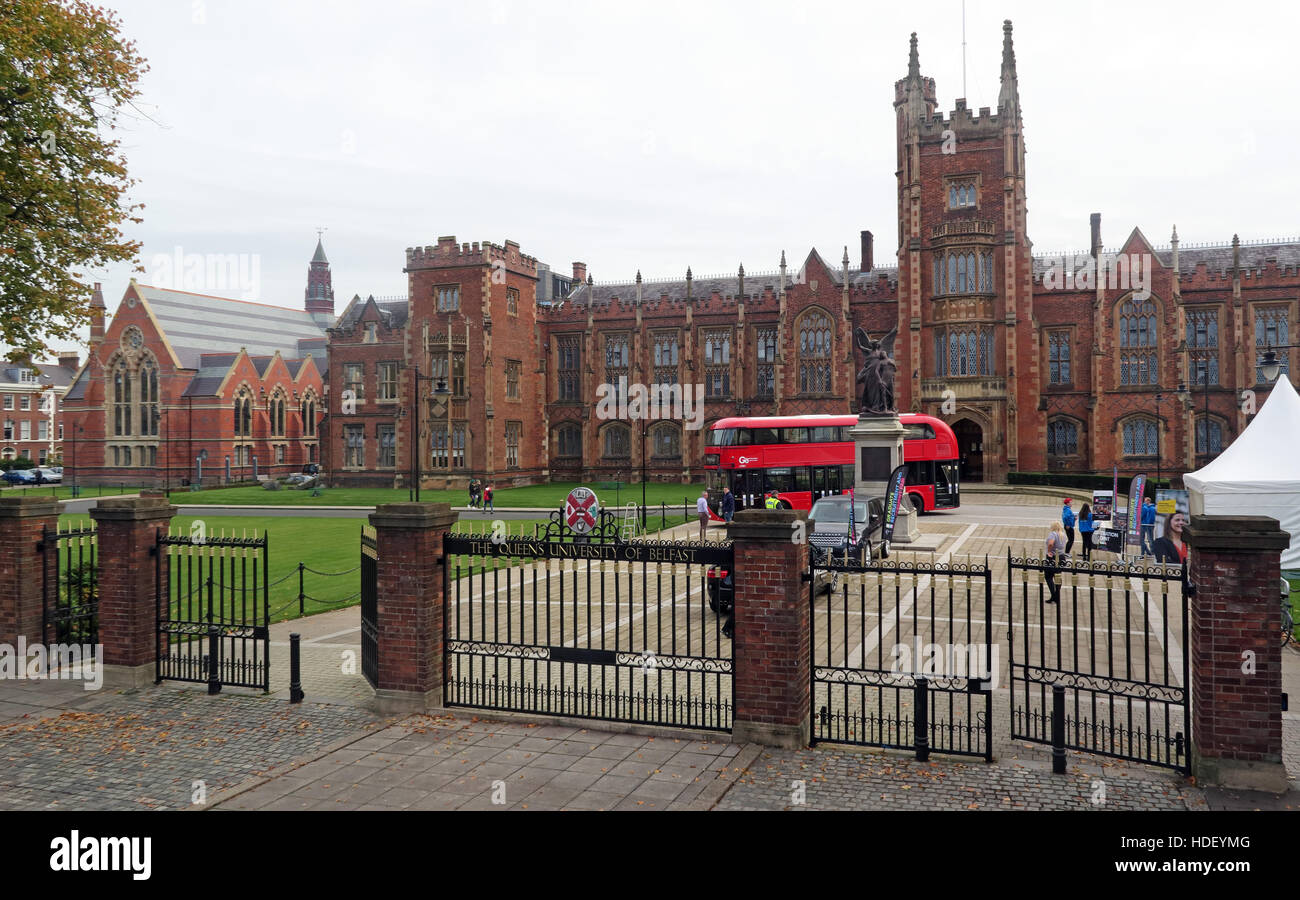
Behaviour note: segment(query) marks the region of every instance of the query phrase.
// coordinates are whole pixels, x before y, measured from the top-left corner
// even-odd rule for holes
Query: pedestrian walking
[[[1141,546],[1143,555],[1154,555],[1154,531],[1157,508],[1150,497],[1145,497],[1141,512]]]
[[[485,510],[494,511],[493,498],[493,488],[490,483],[483,486],[483,497]]]
[[[1079,513],[1078,526],[1081,535],[1083,546],[1083,561],[1090,561],[1093,548],[1093,542],[1095,527],[1093,512],[1089,504],[1084,503]]]
[[[1075,534],[1076,515],[1071,507],[1071,498],[1066,498],[1063,503],[1061,522],[1065,532],[1066,538],[1063,554],[1068,557],[1074,542]]]
[[[707,491],[703,491],[697,500],[696,508],[699,519],[699,525],[700,529],[699,538],[700,542],[706,541],[706,534],[709,518],[709,508]]]
[[[721,503],[721,512],[724,522],[731,522],[735,512],[735,498],[729,487],[724,489],[724,494]]]
[[[1045,543],[1045,548],[1043,564],[1044,577],[1049,589],[1049,596],[1045,602],[1050,603],[1055,603],[1059,601],[1060,588],[1056,581],[1056,571],[1060,566],[1066,540],[1062,533],[1062,522],[1052,522]]]
[[[476,477],[471,479],[468,486],[469,498],[469,507],[474,509],[477,505],[480,482]]]

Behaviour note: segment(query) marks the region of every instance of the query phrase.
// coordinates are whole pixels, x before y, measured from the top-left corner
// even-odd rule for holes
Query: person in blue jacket
[[[1076,515],[1071,507],[1071,498],[1066,498],[1063,503],[1061,520],[1067,537],[1066,545],[1064,551],[1064,555],[1068,557],[1075,539],[1075,533]]]
[[[1141,512],[1141,525],[1142,551],[1143,555],[1154,555],[1154,530],[1157,508],[1150,497],[1145,497]]]
[[[724,522],[731,522],[734,516],[735,510],[735,498],[729,487],[725,489],[721,504],[721,511]]]
[[[1078,527],[1082,537],[1083,551],[1083,561],[1090,561],[1093,544],[1095,525],[1093,514],[1090,505],[1086,503],[1081,508],[1078,519]]]

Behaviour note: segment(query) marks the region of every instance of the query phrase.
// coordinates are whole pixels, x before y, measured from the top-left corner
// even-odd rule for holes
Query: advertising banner
[[[885,513],[886,517],[883,534],[883,539],[886,544],[892,541],[894,528],[904,494],[905,466],[899,465],[890,476],[888,489],[885,499]]]
[[[1128,496],[1128,519],[1126,525],[1126,547],[1138,547],[1140,553],[1141,541],[1141,510],[1143,493],[1145,486],[1146,474],[1137,474],[1131,481]]]

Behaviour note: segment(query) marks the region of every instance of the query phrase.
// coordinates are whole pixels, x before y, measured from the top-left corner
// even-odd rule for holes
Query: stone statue
[[[894,341],[897,335],[897,325],[879,340],[873,342],[866,331],[860,327],[854,329],[857,346],[865,353],[865,362],[857,377],[857,381],[864,384],[860,412],[864,416],[889,416],[896,415],[894,386],[897,368],[893,356]]]

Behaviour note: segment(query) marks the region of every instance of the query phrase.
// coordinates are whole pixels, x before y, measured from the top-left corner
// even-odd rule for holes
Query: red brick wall
[[[379,665],[378,690],[424,695],[441,690],[443,671],[443,569],[437,564],[442,555],[442,533],[451,528],[457,517],[447,504],[401,503],[380,505],[370,519],[376,530],[378,561],[377,576],[378,610],[377,618]]]
[[[808,564],[808,544],[791,540],[793,522],[807,517],[803,511],[742,510],[728,527],[728,537],[734,541],[735,596],[734,667],[735,722],[740,736],[783,744],[806,745],[809,734],[810,712],[810,632],[808,586],[800,579]]]
[[[89,514],[97,522],[100,642],[104,645],[104,664],[136,668],[153,663],[158,655],[156,596],[157,578],[167,585],[167,557],[161,557],[161,576],[156,575],[154,550],[158,531],[166,532],[177,509],[161,497],[102,499]]]
[[[18,636],[24,636],[30,642],[42,641],[42,626],[44,567],[48,566],[51,574],[56,574],[56,557],[54,551],[43,553],[38,550],[45,529],[55,529],[58,516],[58,503],[51,498],[0,496],[0,547],[6,548],[0,555],[0,642],[15,646]]]

